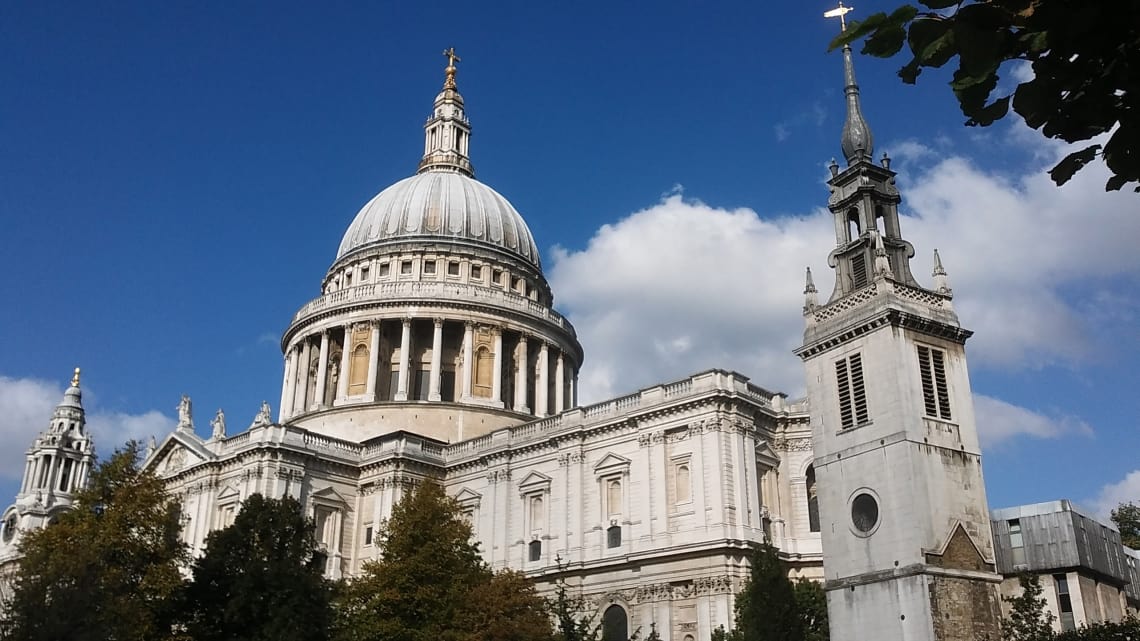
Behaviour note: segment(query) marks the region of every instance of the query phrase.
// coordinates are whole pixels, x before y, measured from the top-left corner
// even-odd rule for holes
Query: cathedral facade
[[[972,616],[970,631],[987,631],[997,583],[962,343],[970,333],[958,327],[944,271],[936,264],[934,289],[920,287],[908,267],[915,250],[901,235],[890,162],[872,163],[870,131],[861,117],[849,49],[845,51],[848,120],[843,137],[846,170],[833,163],[830,206],[835,215],[837,240],[829,261],[836,270],[835,292],[823,306],[808,272],[803,348],[810,396],[798,400],[764,389],[735,371],[709,370],[592,405],[579,405],[576,381],[585,356],[570,322],[555,310],[536,244],[524,220],[506,198],[476,179],[469,154],[471,129],[457,85],[454,53],[426,124],[423,155],[415,174],[385,189],[362,208],[347,230],[316,297],[297,310],[283,336],[284,373],[277,415],[264,402],[249,425],[231,434],[221,411],[210,421],[209,439],[197,434],[190,399],[183,396],[176,431],[148,448],[145,465],[162,477],[182,504],[185,542],[199,554],[209,532],[229,525],[250,494],[298,498],[313,519],[331,578],[351,577],[378,554],[377,539],[396,502],[420,482],[437,481],[460,503],[490,566],[522,570],[546,587],[563,578],[593,605],[606,630],[647,631],[652,623],[666,641],[706,640],[717,626],[732,627],[734,596],[747,580],[750,546],[766,538],[778,547],[791,575],[825,581],[832,621],[885,638],[951,639],[958,629],[945,621]],[[79,398],[77,377],[41,442],[67,432],[75,454],[40,465],[53,445],[36,441],[18,503],[5,513],[0,539],[11,544],[23,525],[7,526],[8,518],[48,518],[53,498],[85,480],[91,448],[68,424]]]

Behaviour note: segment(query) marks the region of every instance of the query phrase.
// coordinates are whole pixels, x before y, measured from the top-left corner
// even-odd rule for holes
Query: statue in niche
[[[221,439],[225,438],[226,434],[225,419],[223,410],[219,408],[216,413],[214,418],[210,422],[212,430],[212,439]]]
[[[271,410],[268,402],[263,400],[259,410],[255,416],[252,426],[262,426],[271,424],[272,421],[271,416]]]
[[[193,431],[192,410],[192,402],[188,395],[183,394],[177,408],[178,414],[178,420],[177,429],[191,431]]]
[[[333,354],[328,367],[328,378],[331,389],[336,390],[339,377],[339,364],[341,359],[341,355],[339,352]]]

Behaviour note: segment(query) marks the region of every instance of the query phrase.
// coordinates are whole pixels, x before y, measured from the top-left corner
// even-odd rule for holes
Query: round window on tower
[[[874,496],[867,492],[860,492],[853,499],[851,505],[852,522],[856,533],[863,536],[869,536],[876,528],[879,522],[879,506]]]
[[[13,513],[8,516],[0,527],[2,530],[2,539],[5,544],[10,543],[15,536],[17,528],[17,516]]]

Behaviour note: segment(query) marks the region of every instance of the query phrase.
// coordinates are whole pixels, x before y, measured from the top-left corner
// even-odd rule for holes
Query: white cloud
[[[1122,503],[1135,503],[1140,504],[1140,468],[1129,473],[1120,481],[1104,486],[1096,497],[1090,503],[1100,517],[1107,520],[1112,510]]]
[[[763,217],[751,209],[714,207],[673,192],[654,205],[598,229],[583,250],[554,249],[549,276],[560,306],[574,322],[587,353],[580,386],[583,401],[595,400],[710,367],[733,368],[753,377],[756,384],[795,393],[803,387],[801,366],[791,352],[802,336],[803,267],[811,264],[822,299],[827,300],[834,279],[825,259],[834,242],[830,214],[822,209],[799,216]],[[964,325],[977,331],[969,345],[972,365],[1009,370],[1053,364],[1078,365],[1097,352],[1099,332],[1091,331],[1089,313],[1107,293],[1124,298],[1122,309],[1137,308],[1136,287],[1106,287],[1105,281],[1134,279],[1140,271],[1140,254],[1132,246],[1140,234],[1140,199],[1129,193],[1104,193],[1104,167],[1089,167],[1063,188],[1057,188],[1037,166],[1012,179],[986,174],[962,156],[931,156],[925,148],[905,145],[903,155],[925,161],[899,177],[904,196],[902,230],[919,252],[912,265],[917,278],[928,285],[932,251],[939,248],[957,295],[955,304]]]
[[[62,399],[62,389],[48,382],[29,378],[19,379],[0,376],[0,478],[21,480],[24,470],[24,454],[37,434],[48,426],[53,409]]]
[[[1082,420],[1076,417],[1060,414],[1047,415],[988,396],[977,394],[973,396],[979,437],[986,448],[991,448],[1017,436],[1027,436],[1050,439],[1075,434],[1090,436],[1094,433],[1092,428]]]
[[[32,378],[13,378],[0,376],[0,479],[19,480],[24,472],[24,455],[38,434],[48,427],[52,413],[63,397],[63,389],[59,384]],[[87,424],[100,454],[106,454],[130,439],[147,440],[151,435],[162,436],[174,429],[175,420],[154,410],[139,415],[110,411],[102,411],[91,401],[93,394],[85,389],[85,405],[87,409]]]

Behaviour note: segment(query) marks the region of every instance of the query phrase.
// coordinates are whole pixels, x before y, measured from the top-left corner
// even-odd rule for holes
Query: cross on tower
[[[841,1],[840,1],[837,8],[829,11],[825,12],[824,16],[829,18],[838,17],[841,23],[841,31],[846,31],[845,16],[846,14],[853,10],[853,7],[847,7],[843,5]]]
[[[456,62],[461,61],[461,59],[456,53],[453,47],[452,47],[442,52],[444,56],[448,57],[449,61],[448,67],[454,67]]]

